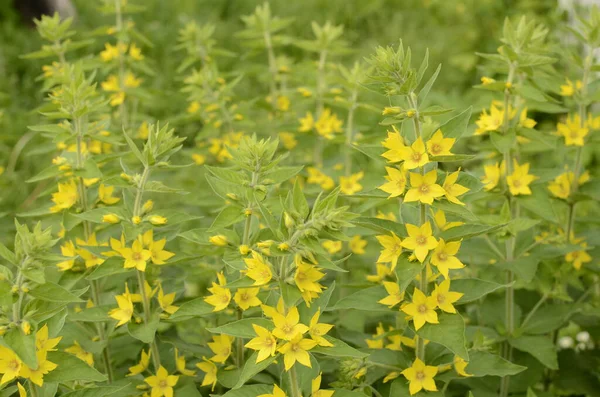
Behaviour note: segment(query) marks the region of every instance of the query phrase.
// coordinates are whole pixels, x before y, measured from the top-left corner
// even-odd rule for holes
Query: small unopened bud
[[[133,224],[138,225],[142,222],[142,220],[140,216],[133,216],[131,220]]]
[[[568,336],[564,336],[560,338],[559,337],[558,344],[562,349],[566,349],[571,348],[574,346],[574,339]]]
[[[250,247],[248,245],[244,244],[242,245],[240,245],[239,250],[240,254],[245,256],[246,255],[251,251]]]
[[[392,107],[385,107],[382,113],[382,115],[394,115],[398,114],[403,110],[399,107],[396,106]]]
[[[21,328],[23,332],[25,335],[29,335],[31,332],[31,324],[26,320],[24,320],[21,324]]]
[[[246,210],[245,208],[244,214],[247,216],[251,216],[253,212],[252,213],[252,209],[248,208]]]
[[[131,181],[132,177],[129,175],[125,173],[121,173],[120,176],[123,180],[127,181]]]
[[[291,228],[295,225],[295,221],[291,215],[286,212],[284,212],[284,223],[286,227],[286,228],[290,229]]]
[[[144,213],[144,214],[149,212],[153,209],[154,205],[154,203],[152,200],[148,200],[143,204],[142,209],[142,213]]]
[[[576,339],[578,342],[585,343],[589,342],[590,338],[590,334],[586,331],[582,331],[576,335]]]
[[[240,200],[239,199],[239,198],[236,194],[232,193],[227,193],[226,196],[230,199],[234,201]]]
[[[226,246],[228,243],[227,237],[223,235],[217,235],[209,237],[209,241],[210,243],[217,246]]]
[[[407,117],[411,118],[415,116],[416,112],[415,110],[408,110],[406,113]]]
[[[104,223],[116,224],[120,222],[120,218],[115,214],[111,214],[113,213],[104,215],[103,214],[102,221]]]
[[[148,219],[150,222],[152,224],[156,226],[165,225],[168,221],[168,219],[166,217],[158,215],[153,215],[148,218]]]
[[[22,292],[27,293],[31,290],[26,286],[22,286],[21,289]]]
[[[284,251],[288,251],[290,249],[290,245],[286,242],[281,242],[277,247],[279,250]]]
[[[0,326],[0,336],[2,336],[7,332],[8,328],[7,326]]]

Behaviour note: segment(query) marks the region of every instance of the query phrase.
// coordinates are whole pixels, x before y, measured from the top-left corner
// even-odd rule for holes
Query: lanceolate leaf
[[[522,336],[514,339],[509,339],[509,343],[516,349],[529,353],[547,367],[554,370],[558,369],[557,353],[555,347],[555,345],[549,337],[543,336]]]
[[[526,367],[514,364],[504,359],[498,355],[484,351],[471,351],[469,363],[465,370],[468,373],[475,377],[492,376],[499,376],[499,377],[515,375],[527,369]]]
[[[463,295],[457,303],[466,303],[474,301],[490,293],[507,287],[507,285],[492,282],[479,279],[469,278],[471,279],[462,279],[452,280],[451,285],[451,290],[457,292],[463,293]]]
[[[442,345],[446,347],[455,354],[463,358],[468,361],[469,357],[466,346],[465,333],[465,326],[463,318],[460,314],[456,314],[440,313],[438,317],[439,324],[433,324],[427,323],[415,333],[425,339]]]

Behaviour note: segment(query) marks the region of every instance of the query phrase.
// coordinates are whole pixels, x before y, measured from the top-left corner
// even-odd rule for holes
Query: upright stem
[[[106,337],[105,323],[96,323],[97,331],[101,341],[105,344],[102,354],[104,367],[107,373],[108,382],[112,383],[113,377],[113,373],[111,365],[111,355],[107,335]],[[79,170],[83,168],[83,135],[84,133],[82,123],[87,123],[87,120],[74,116],[73,120],[76,137],[76,169]],[[77,184],[81,207],[85,213],[88,209],[86,186],[82,177],[77,177]],[[100,293],[97,280],[90,280],[90,285],[92,294],[92,298],[94,305],[100,305]],[[91,224],[87,221],[83,221],[84,237],[87,242],[93,233]]]
[[[144,314],[144,320],[145,324],[149,323],[151,319],[150,303],[148,297],[146,293],[145,284],[146,284],[145,277],[145,272],[137,270],[137,276],[140,294],[141,294]],[[155,340],[153,340],[150,345],[152,353],[151,354],[154,367],[157,372],[160,367],[160,354]]]
[[[296,366],[294,365],[290,370],[288,373],[289,374],[291,389],[291,397],[302,397],[300,389],[299,390],[298,378],[296,370]]]
[[[354,113],[356,108],[357,96],[358,96],[357,87],[354,87],[351,97],[351,102],[348,114],[346,126],[346,145],[344,167],[345,165],[345,176],[348,177],[352,174],[352,165],[351,146],[354,139]]]
[[[269,70],[271,77],[269,81],[271,104],[274,109],[276,108],[277,100],[277,87],[276,83],[277,73],[277,69],[276,60],[272,43],[270,32],[267,26],[263,33],[265,44],[267,50]]]
[[[23,299],[23,293],[22,289],[23,279],[23,274],[20,269],[26,261],[28,256],[23,262],[17,271],[16,284],[18,288],[18,296],[17,300],[13,305],[12,313],[13,317],[13,321],[16,325],[21,321],[21,307]]]
[[[117,31],[117,47],[119,64],[119,68],[118,72],[119,76],[119,88],[123,91],[125,88],[125,64],[124,55],[121,50],[123,44],[121,40],[122,35],[123,23],[122,13],[121,6],[121,0],[115,0],[116,29]],[[119,106],[119,111],[123,128],[128,129],[127,110],[125,100]]]
[[[514,278],[514,274],[511,270],[507,270],[506,280],[509,285],[506,290],[505,299],[505,325],[507,337],[511,337],[514,331],[514,289],[512,285]],[[516,65],[512,63],[509,66],[509,72],[506,87],[504,91],[504,117],[502,126],[504,135],[508,133],[510,128],[510,111],[511,89],[516,69]],[[512,236],[506,242],[506,261],[511,262],[514,258],[514,249],[516,240],[516,236]],[[503,154],[507,177],[512,173],[512,157],[511,150],[509,149]],[[508,375],[501,379],[500,396],[504,397],[508,396],[510,379]],[[506,341],[502,349],[503,357],[510,361],[512,356],[512,346]],[[513,206],[511,205],[511,218],[513,218]],[[509,205],[512,204],[512,200],[509,196]]]
[[[327,86],[325,72],[325,68],[327,56],[327,50],[324,49],[320,51],[319,60],[317,71],[316,107],[315,120],[318,120],[324,109],[324,96]],[[323,165],[323,145],[324,147],[323,137],[317,136],[316,142],[315,142],[313,159],[317,168],[321,168]]]

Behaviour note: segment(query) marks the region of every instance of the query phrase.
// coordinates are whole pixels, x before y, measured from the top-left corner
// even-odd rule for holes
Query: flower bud
[[[142,220],[140,216],[133,216],[131,220],[133,224],[138,225],[142,222]]]
[[[228,244],[228,240],[226,236],[222,235],[221,235],[210,236],[209,241],[210,243],[216,246],[225,246]]]
[[[284,223],[286,227],[286,228],[290,229],[291,228],[295,225],[295,221],[294,221],[293,217],[286,212],[284,212]]]
[[[240,245],[239,250],[240,254],[245,256],[246,255],[251,251],[250,247],[248,245],[244,244],[242,245]]]
[[[153,200],[148,200],[143,204],[142,209],[142,213],[145,214],[153,210],[154,204]]]
[[[116,214],[112,213],[110,214],[103,215],[102,220],[103,224],[104,223],[116,224],[120,222],[120,219]]]
[[[168,219],[166,217],[158,215],[153,215],[148,218],[148,219],[151,224],[156,226],[165,225],[168,221]]]
[[[382,115],[395,115],[401,113],[402,109],[400,107],[396,106],[392,107],[385,107],[382,113]]]
[[[25,335],[29,335],[31,332],[31,325],[27,320],[23,320],[21,324],[21,328],[23,332]]]

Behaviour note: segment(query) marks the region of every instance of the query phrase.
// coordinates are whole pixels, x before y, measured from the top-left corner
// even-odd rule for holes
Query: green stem
[[[271,38],[270,32],[267,26],[263,33],[265,44],[267,50],[269,71],[272,77],[269,79],[269,83],[271,102],[273,109],[275,109],[277,104],[277,84],[276,86],[277,71],[276,60],[272,43]]]
[[[137,270],[137,274],[138,284],[141,297],[142,297],[142,302],[144,314],[144,323],[147,324],[150,322],[151,316],[150,304],[145,288],[145,272]],[[152,352],[151,357],[152,355],[153,364],[156,371],[160,368],[160,354],[155,339],[150,343],[150,347]]]
[[[21,271],[22,263],[18,270],[17,269],[16,285],[18,288],[18,296],[17,300],[13,305],[12,313],[13,317],[13,321],[16,325],[20,322],[21,316],[21,307],[24,295],[22,289],[23,279],[24,277]]]
[[[121,0],[115,0],[115,11],[116,21],[117,39],[117,43],[116,43],[119,56],[119,68],[118,72],[119,78],[119,88],[124,91],[125,88],[125,74],[124,55],[121,51],[122,43],[121,37],[122,37],[123,22],[121,6]],[[119,106],[119,111],[123,128],[127,131],[128,125],[127,114],[127,110],[125,100]]]
[[[352,143],[354,139],[354,115],[356,107],[357,96],[358,94],[356,86],[352,92],[350,108],[348,114],[346,126],[346,139],[345,162],[344,160],[345,168],[345,176],[348,177],[352,174],[352,160],[351,151]]]
[[[29,385],[29,389],[31,396],[32,397],[38,397],[38,394],[37,387],[33,382],[29,381],[28,380]]]
[[[136,198],[135,196],[133,215],[136,216],[140,216],[143,197],[145,186],[149,177],[150,172],[150,168],[146,165],[139,183],[137,187]]]
[[[522,328],[529,322],[532,317],[546,300],[548,299],[548,294],[544,294],[528,314],[521,324],[521,328]]]

